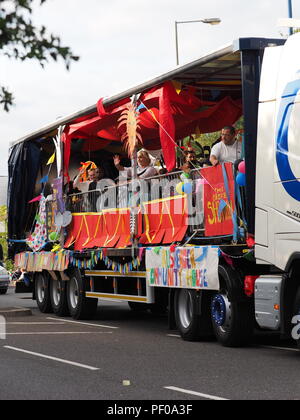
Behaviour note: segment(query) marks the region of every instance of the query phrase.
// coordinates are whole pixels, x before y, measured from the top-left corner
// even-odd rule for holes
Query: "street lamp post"
[[[179,61],[178,34],[178,25],[181,24],[196,23],[198,22],[212,25],[216,25],[220,23],[221,23],[221,19],[217,18],[206,18],[208,19],[204,19],[185,21],[175,21],[175,35],[176,55],[176,61],[177,65],[179,65]],[[290,1],[292,0],[288,0]]]
[[[288,8],[289,18],[293,18],[293,11],[292,4],[292,0],[288,0]],[[289,31],[290,35],[294,34],[293,33],[293,28],[290,28]]]

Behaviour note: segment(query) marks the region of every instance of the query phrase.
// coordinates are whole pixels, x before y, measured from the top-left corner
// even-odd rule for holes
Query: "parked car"
[[[9,273],[7,271],[4,267],[0,265],[0,295],[3,295],[7,293],[8,288],[10,281]]]

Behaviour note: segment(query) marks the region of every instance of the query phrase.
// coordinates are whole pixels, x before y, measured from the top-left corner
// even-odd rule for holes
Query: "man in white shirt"
[[[236,160],[241,158],[242,152],[242,145],[235,137],[236,132],[234,127],[229,126],[223,128],[221,134],[221,141],[213,146],[211,150],[210,161],[214,167],[220,163],[229,162],[234,163]]]

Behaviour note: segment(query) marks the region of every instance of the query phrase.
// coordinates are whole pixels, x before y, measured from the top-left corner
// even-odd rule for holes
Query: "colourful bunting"
[[[123,264],[110,259],[100,250],[92,251],[89,258],[77,257],[78,253],[73,251],[63,250],[59,245],[50,252],[43,251],[39,252],[24,252],[16,255],[15,260],[15,266],[28,272],[41,272],[42,270],[57,271],[64,271],[71,267],[76,267],[80,269],[94,269],[100,261],[104,262],[106,268],[120,274],[128,274],[141,266],[143,252],[139,252],[140,256],[135,258],[130,262]],[[146,249],[154,251],[155,258],[161,258],[162,265],[158,263],[157,268],[149,271],[150,279],[149,277],[150,284],[154,284],[161,268],[165,264],[169,264],[170,269],[185,268],[190,271],[188,272],[191,276],[189,285],[193,288],[197,278],[192,277],[196,274],[192,270],[196,265],[205,261],[208,256],[208,251],[207,247],[203,247],[200,255],[198,250],[197,256],[195,249],[202,247],[181,248],[173,247],[172,249],[164,247],[148,248]],[[233,265],[233,260],[245,258],[251,260],[255,257],[253,249],[241,256],[234,256],[226,254],[218,248],[218,255],[223,257],[229,265]],[[175,279],[163,279],[167,284]],[[146,248],[140,248],[144,251]]]
[[[182,83],[179,82],[175,80],[173,80],[172,83],[175,89],[177,94],[179,95],[181,93],[182,89]]]
[[[47,165],[53,164],[55,160],[56,154],[54,153],[50,158],[47,163]]]
[[[86,269],[91,269],[95,268],[99,261],[103,261],[108,269],[112,269],[112,271],[122,274],[127,274],[139,268],[141,264],[141,260],[139,257],[135,258],[130,262],[123,264],[117,262],[109,259],[110,258],[104,256],[102,251],[92,251],[89,259],[76,258],[74,251],[69,251],[62,249],[60,245],[55,245],[50,253],[44,251],[36,253],[32,252],[26,252],[16,255],[15,262],[16,267],[26,270],[28,272],[32,272],[36,271],[39,272],[43,270],[58,271],[65,271],[69,266]]]
[[[44,176],[39,182],[40,184],[47,183],[49,179],[48,175]]]
[[[35,198],[30,201],[29,200],[29,204],[36,202],[37,202],[41,201],[42,197],[42,195],[39,196]]]

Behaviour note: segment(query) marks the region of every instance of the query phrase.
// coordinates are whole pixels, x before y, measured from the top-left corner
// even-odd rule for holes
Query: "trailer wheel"
[[[35,296],[38,308],[39,308],[40,312],[45,313],[51,313],[53,312],[50,295],[50,277],[48,273],[44,271],[41,273],[37,273],[35,277]]]
[[[182,338],[186,341],[198,341],[202,338],[207,337],[211,335],[211,321],[209,315],[209,305],[207,305],[208,301],[210,298],[208,293],[199,292],[195,290],[185,289],[180,289],[175,292],[175,316],[176,324]]]
[[[300,315],[300,288],[298,288],[295,299],[293,309],[293,321],[295,316],[299,317]],[[295,340],[297,344],[298,349],[300,350],[300,326],[299,322],[295,323],[297,325],[293,326],[292,332],[292,336]]]
[[[236,347],[248,344],[252,337],[254,325],[254,321],[253,306],[252,302],[247,302],[246,300],[238,299],[230,289],[230,285],[238,283],[237,273],[230,267],[219,265],[219,274],[221,289],[218,293],[213,296],[211,304],[211,314],[213,327],[216,338],[223,346],[230,347]]]
[[[50,295],[51,303],[54,314],[60,317],[67,316],[69,315],[69,311],[67,299],[67,282],[62,280],[60,277],[57,280],[51,279],[50,284]]]
[[[79,270],[75,269],[70,274],[70,279],[67,283],[67,298],[68,306],[70,313],[71,317],[77,320],[82,319],[91,319],[95,316],[97,309],[98,300],[93,298],[88,298],[84,295],[87,290],[88,282],[81,274]]]

